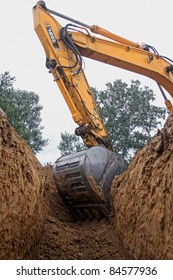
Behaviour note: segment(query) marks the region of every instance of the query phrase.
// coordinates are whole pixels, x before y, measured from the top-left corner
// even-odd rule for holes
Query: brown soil
[[[43,197],[44,197],[44,175],[42,171],[42,166],[34,156],[31,150],[10,125],[2,114],[0,114],[0,259],[12,259],[31,258],[34,254],[34,249],[40,238],[45,218],[45,205]]]
[[[10,126],[5,117],[0,115],[0,259],[104,259],[173,259],[173,238],[172,234],[173,228],[173,167],[172,163],[173,151],[173,113],[168,119],[164,127],[142,150],[138,151],[131,164],[128,171],[119,176],[114,180],[111,193],[112,201],[112,211],[108,220],[78,222],[74,222],[66,211],[58,194],[53,181],[51,167],[42,167],[28,146],[18,135],[14,129]]]
[[[48,216],[45,225],[45,229],[41,243],[39,246],[37,254],[34,258],[41,259],[122,259],[121,255],[117,252],[116,245],[114,240],[113,223],[112,225],[113,219],[99,221],[95,220],[91,222],[90,221],[80,222],[74,222],[66,211],[58,194],[57,193],[56,188],[53,182],[51,168],[46,166],[45,171],[47,173],[46,194],[46,200],[48,204]]]
[[[127,172],[116,178],[113,183],[112,189],[114,200],[113,204],[115,213],[115,228],[117,236],[123,245],[126,251],[131,252],[136,259],[173,259],[173,175],[173,112],[168,118],[163,129],[157,133],[147,145],[142,150],[138,151],[131,164]]]

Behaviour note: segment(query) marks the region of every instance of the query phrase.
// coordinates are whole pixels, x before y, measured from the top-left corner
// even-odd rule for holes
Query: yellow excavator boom
[[[93,95],[89,86],[83,70],[83,57],[87,57],[91,59],[95,60],[149,77],[157,82],[169,111],[173,111],[173,106],[164,93],[163,88],[173,97],[173,62],[169,59],[159,55],[153,47],[145,44],[140,45],[121,37],[95,25],[90,26],[51,10],[47,8],[43,1],[39,1],[33,9],[34,21],[34,28],[44,48],[46,55],[46,66],[52,74],[71,112],[73,119],[78,124],[75,133],[82,137],[83,141],[90,149],[79,152],[79,153],[62,157],[56,161],[53,170],[54,178],[62,198],[74,218],[97,217],[108,216],[109,200],[110,187],[113,179],[121,167],[123,162],[122,157],[113,152],[110,139],[98,109]],[[63,27],[60,24],[51,14],[64,18],[72,22]],[[96,37],[93,33],[101,35],[101,37]]]

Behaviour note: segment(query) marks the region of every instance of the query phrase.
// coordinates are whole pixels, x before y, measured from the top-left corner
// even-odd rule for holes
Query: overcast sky
[[[50,144],[37,156],[42,163],[49,162],[54,162],[60,154],[57,149],[57,145],[60,140],[60,133],[67,131],[72,133],[76,126],[73,121],[63,98],[57,86],[53,81],[53,77],[49,74],[45,66],[45,56],[43,48],[34,30],[33,25],[32,8],[38,1],[28,0],[17,0],[13,1],[1,1],[0,28],[1,40],[0,63],[0,72],[9,71],[11,75],[16,77],[16,81],[13,87],[36,92],[40,97],[40,102],[43,106],[42,119],[42,123],[44,127],[44,137],[50,139]],[[81,21],[90,25],[95,24],[132,41],[140,43],[144,42],[153,46],[158,50],[160,54],[173,58],[172,22],[173,0],[159,0],[155,1],[149,0],[142,1],[138,0],[89,0],[85,1],[79,0],[47,0],[46,5],[51,9]],[[99,90],[104,89],[106,82],[112,82],[117,79],[121,79],[129,84],[132,79],[139,79],[143,85],[147,85],[153,89],[157,97],[157,105],[164,106],[162,98],[159,91],[155,85],[155,82],[145,77],[140,76],[133,73],[87,59],[85,62],[85,71],[89,84]],[[57,19],[64,26],[64,21]]]

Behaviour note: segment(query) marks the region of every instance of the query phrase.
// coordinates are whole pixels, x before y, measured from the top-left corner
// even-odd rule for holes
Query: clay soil
[[[124,173],[115,179],[112,186],[113,198],[113,206],[115,213],[115,230],[118,237],[126,250],[126,251],[131,252],[136,259],[173,259],[173,114],[170,114],[164,126],[151,140],[143,149],[139,150],[133,159],[127,172]]]
[[[121,259],[122,257],[118,252],[116,248],[116,243],[113,238],[114,234],[112,225],[113,219],[97,221],[74,222],[66,211],[58,194],[52,178],[52,170],[50,166],[42,167],[30,149],[8,122],[7,119],[1,116],[0,123],[0,259]]]
[[[173,113],[168,118],[162,130],[158,132],[144,148],[137,152],[128,170],[114,179],[111,191],[111,201],[112,207],[109,219],[105,219],[81,222],[74,222],[67,212],[56,190],[53,180],[50,166],[43,167],[26,144],[9,124],[5,116],[0,116],[0,259],[39,259],[43,260],[58,259],[98,259],[102,260],[111,259],[173,259],[173,139]]]
[[[95,220],[82,222],[82,221],[76,222],[75,223],[66,211],[64,206],[56,190],[52,177],[52,172],[50,167],[45,167],[45,173],[47,173],[46,190],[46,199],[48,207],[48,213],[46,221],[44,227],[44,233],[35,258],[40,259],[122,259],[121,254],[117,251],[113,227],[113,217],[111,217],[107,220],[103,219],[99,221]]]
[[[42,166],[34,156],[31,150],[10,125],[6,119],[0,114],[0,259],[13,259],[30,258],[34,257],[36,245],[42,234],[46,211],[44,197],[44,183],[45,177],[42,171]]]

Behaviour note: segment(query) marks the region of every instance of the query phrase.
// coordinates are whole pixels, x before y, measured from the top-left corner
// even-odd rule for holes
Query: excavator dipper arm
[[[173,98],[173,67],[170,61],[150,50],[149,46],[145,45],[141,46],[97,26],[90,26],[48,9],[43,1],[39,1],[33,9],[34,19],[34,28],[44,48],[46,55],[46,65],[58,86],[71,112],[73,119],[78,124],[75,133],[82,137],[83,141],[89,149],[70,155],[60,157],[55,163],[53,169],[53,173],[56,184],[60,194],[65,204],[69,211],[75,219],[95,218],[108,217],[109,212],[110,190],[112,181],[119,171],[123,164],[123,160],[121,156],[112,151],[112,146],[107,132],[102,120],[93,95],[89,86],[83,70],[83,61],[82,57],[85,57],[141,74],[149,77],[155,80],[159,85],[169,111],[173,111],[172,105],[163,92],[163,86]],[[74,23],[62,27],[50,13],[69,20]],[[95,37],[92,33],[101,34],[104,39]]]
[[[61,28],[63,27],[42,7],[42,1],[37,3],[37,6],[33,9],[34,13],[34,19],[35,29],[46,52],[46,64],[53,76],[71,112],[73,119],[79,126],[76,131],[76,134],[81,136],[86,146],[90,147],[102,144],[112,150],[108,135],[99,112],[82,68],[83,61],[78,49],[74,44],[71,38],[71,34],[68,33],[68,27]]]

